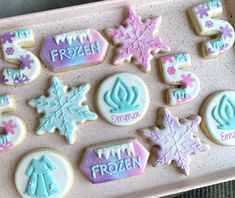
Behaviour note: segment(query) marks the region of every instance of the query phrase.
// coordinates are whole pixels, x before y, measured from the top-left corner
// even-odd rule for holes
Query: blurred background
[[[3,18],[13,16],[36,12],[53,9],[82,4],[86,3],[100,1],[98,0],[0,0],[0,18]],[[235,181],[230,181],[232,182],[228,182],[199,189],[193,190],[188,192],[173,196],[170,197],[175,198],[235,198]]]

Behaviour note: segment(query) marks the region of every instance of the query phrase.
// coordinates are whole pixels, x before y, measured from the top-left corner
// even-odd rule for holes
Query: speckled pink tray
[[[14,185],[14,170],[17,162],[25,152],[38,147],[51,147],[62,152],[72,161],[75,171],[75,182],[71,192],[67,197],[121,197],[137,197],[150,196],[159,197],[225,181],[235,179],[235,156],[234,147],[225,147],[213,144],[200,130],[198,136],[209,144],[211,148],[209,152],[201,153],[192,157],[191,175],[187,177],[179,173],[174,166],[163,166],[155,169],[149,164],[144,174],[130,178],[97,185],[91,184],[81,173],[78,167],[86,147],[103,141],[134,136],[150,150],[150,145],[136,133],[136,129],[153,125],[156,120],[156,112],[158,107],[165,106],[163,94],[167,86],[161,80],[157,56],[152,61],[152,72],[147,74],[140,71],[135,65],[127,64],[120,66],[113,66],[110,62],[114,47],[110,47],[104,63],[95,66],[58,74],[53,74],[49,69],[44,67],[40,78],[32,84],[18,88],[0,87],[0,94],[10,93],[15,95],[17,99],[18,114],[23,117],[28,127],[28,134],[24,143],[15,149],[4,153],[0,153],[0,198],[19,197]],[[38,55],[42,38],[48,35],[91,27],[101,30],[118,25],[122,21],[126,6],[131,4],[136,10],[137,14],[146,17],[153,15],[159,15],[164,16],[159,35],[172,47],[172,52],[190,52],[193,65],[193,70],[201,79],[201,89],[200,96],[190,103],[177,107],[168,107],[174,114],[182,117],[198,113],[199,107],[207,96],[215,91],[223,89],[235,89],[235,52],[234,48],[222,56],[213,60],[202,60],[197,44],[204,39],[196,36],[186,12],[191,7],[203,1],[199,0],[128,0],[113,0],[45,12],[10,18],[0,20],[0,33],[23,27],[30,27],[35,31],[36,39],[36,46],[31,50]],[[34,132],[38,124],[39,115],[26,104],[28,100],[45,94],[49,85],[49,77],[55,75],[62,79],[68,86],[76,86],[84,82],[89,82],[93,85],[88,97],[88,104],[96,111],[94,96],[100,81],[108,75],[124,71],[133,72],[142,78],[149,88],[151,96],[151,107],[144,118],[134,126],[126,127],[116,127],[109,124],[100,118],[96,121],[79,126],[77,143],[73,145],[68,145],[62,136],[56,133],[38,137]],[[225,19],[231,15],[227,8],[235,10],[235,0],[226,0],[224,4]],[[4,62],[0,56],[0,67],[14,66]]]

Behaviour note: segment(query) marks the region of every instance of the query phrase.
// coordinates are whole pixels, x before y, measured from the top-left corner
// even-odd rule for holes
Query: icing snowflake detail
[[[200,18],[203,18],[205,15],[207,18],[209,9],[203,5],[199,5],[201,6],[198,6],[197,14],[198,14]]]
[[[205,26],[208,28],[212,28],[213,27],[213,23],[210,19],[209,21],[206,21]]]
[[[175,74],[176,70],[173,66],[170,66],[170,68],[169,66],[167,70],[168,74],[172,75]]]
[[[210,148],[206,145],[201,143],[198,138],[194,137],[198,129],[197,128],[201,121],[201,117],[197,116],[193,119],[184,119],[184,122],[180,123],[178,118],[173,116],[168,110],[164,109],[161,115],[163,115],[163,128],[154,127],[153,129],[146,129],[142,130],[144,138],[150,139],[152,144],[160,147],[152,166],[158,166],[167,164],[169,165],[172,161],[176,161],[176,166],[182,170],[184,174],[189,175],[190,171],[190,167],[189,166],[191,162],[190,155],[200,152],[206,151]]]
[[[21,56],[20,57],[20,67],[23,69],[27,69],[25,68],[30,69],[31,69],[32,66],[31,66],[34,62],[34,60],[30,58],[32,57],[29,55],[24,55],[26,56],[23,55]]]
[[[226,27],[221,26],[220,29],[223,40],[224,39],[228,38],[226,37],[232,38],[233,36],[233,29],[230,28],[229,25],[224,26]]]
[[[166,62],[172,63],[174,59],[174,56],[170,55],[167,55],[162,58],[163,63],[168,63]]]
[[[7,76],[3,75],[0,77],[0,84],[6,84],[9,80],[5,77]]]
[[[4,129],[5,131],[6,129],[7,134],[11,134],[11,135],[15,134],[15,130],[17,126],[12,120],[8,120],[10,121],[4,121],[2,122],[2,126]]]
[[[151,69],[150,61],[152,57],[151,53],[157,54],[159,52],[167,52],[171,49],[162,41],[160,37],[154,35],[157,31],[160,25],[161,21],[161,17],[155,17],[151,19],[147,19],[144,23],[135,13],[130,7],[128,11],[128,16],[125,22],[126,26],[121,26],[118,28],[111,28],[107,29],[107,34],[112,37],[114,45],[122,45],[118,50],[116,55],[114,59],[114,64],[119,64],[125,61],[131,61],[133,57],[136,64],[140,66],[143,71],[146,72],[150,71]]]
[[[47,133],[53,133],[57,128],[60,134],[64,136],[67,139],[68,143],[73,144],[75,141],[75,132],[77,128],[76,122],[83,123],[88,120],[93,120],[97,119],[97,115],[89,110],[89,106],[82,104],[86,99],[86,95],[90,88],[90,84],[86,83],[77,88],[73,88],[68,91],[68,87],[62,84],[57,77],[52,77],[51,84],[49,91],[49,97],[42,96],[37,99],[30,100],[29,105],[36,108],[38,113],[44,113],[44,117],[40,121],[40,125],[37,130],[37,134],[40,135]]]
[[[208,48],[208,53],[209,55],[214,53],[216,51],[214,51],[210,48]]]
[[[192,78],[191,74],[183,75],[185,74],[181,75],[181,79],[180,82],[186,87],[192,87],[193,86],[193,82],[196,80],[193,78]]]
[[[24,73],[22,77],[18,77],[20,76],[14,78],[13,83],[14,81],[14,84],[18,85],[21,84],[25,84],[26,83],[30,80]]]
[[[14,146],[12,142],[8,141],[6,142],[4,142],[0,143],[0,148],[4,149],[8,149]]]
[[[14,51],[15,50],[11,47],[8,47],[5,52],[6,52],[7,55],[13,55]]]
[[[5,44],[6,42],[11,43],[12,43],[13,39],[14,39],[15,35],[13,32],[9,32],[4,34],[3,33],[1,40],[2,38],[2,43]]]

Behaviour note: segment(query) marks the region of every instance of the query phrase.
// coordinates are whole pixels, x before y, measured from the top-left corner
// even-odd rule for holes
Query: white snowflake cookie
[[[72,165],[68,158],[61,153],[55,150],[48,148],[40,148],[32,151],[25,155],[18,164],[16,169],[15,176],[15,185],[21,197],[26,198],[34,197],[39,198],[45,197],[56,198],[60,198],[64,197],[69,193],[74,181],[74,173]]]
[[[189,175],[190,171],[189,164],[191,163],[190,154],[194,154],[208,150],[210,148],[206,145],[201,143],[199,139],[195,136],[198,129],[197,128],[201,121],[201,117],[195,115],[193,119],[185,119],[181,123],[178,118],[173,116],[167,109],[160,109],[162,110],[161,114],[163,118],[162,123],[164,128],[153,127],[152,129],[145,129],[141,130],[145,138],[150,139],[152,144],[160,147],[152,166],[158,166],[167,164],[169,165],[172,161],[176,161],[176,166],[182,170],[184,174]]]
[[[75,142],[76,136],[75,132],[77,128],[76,123],[83,123],[88,120],[93,120],[97,119],[97,115],[89,110],[88,106],[83,104],[84,101],[86,101],[86,95],[90,89],[90,84],[85,83],[78,87],[73,87],[68,92],[68,87],[62,84],[57,77],[52,77],[51,84],[49,91],[49,97],[42,96],[37,99],[30,100],[29,105],[36,108],[38,113],[44,113],[44,117],[40,119],[40,125],[36,132],[38,135],[42,135],[46,133],[53,133],[57,128],[61,135],[65,136],[69,144],[74,144]]]

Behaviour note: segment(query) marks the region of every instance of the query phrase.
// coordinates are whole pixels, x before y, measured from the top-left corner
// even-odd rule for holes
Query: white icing
[[[72,43],[72,41],[78,39],[82,44],[84,40],[84,39],[88,39],[91,43],[91,34],[89,29],[83,29],[85,30],[73,31],[69,32],[60,34],[54,36],[55,41],[59,46],[60,41],[63,42],[66,40],[70,46]]]
[[[110,123],[114,125],[121,126],[127,126],[132,125],[136,123],[142,119],[146,113],[148,109],[150,101],[148,88],[147,87],[143,80],[136,75],[129,73],[118,73],[111,76],[110,76],[103,81],[98,89],[97,100],[97,105],[99,110],[103,117],[104,118]],[[134,106],[138,105],[140,107],[138,108],[128,109],[127,111],[117,112],[112,112],[110,111],[114,109],[108,105],[105,101],[104,96],[108,91],[111,95],[118,78],[125,82],[125,83],[133,93],[135,88],[136,89],[137,89],[139,93],[139,97],[138,98],[133,105]],[[129,97],[129,93],[124,94],[128,97]]]
[[[54,150],[45,148],[46,149],[42,148],[33,151],[25,156],[19,163],[16,170],[15,175],[15,184],[18,191],[23,198],[32,198],[26,194],[25,193],[25,189],[28,183],[29,178],[25,173],[32,159],[38,160],[44,155],[46,155],[48,159],[56,165],[56,169],[51,172],[60,189],[60,192],[55,195],[49,197],[52,198],[60,198],[65,197],[67,193],[69,193],[74,181],[74,173],[72,165],[70,161],[62,154]]]
[[[127,142],[129,143],[118,144],[105,147],[95,149],[96,155],[97,153],[98,158],[102,158],[102,156],[107,160],[109,159],[110,155],[112,156],[116,156],[120,161],[121,157],[121,154],[125,152],[127,152],[128,156],[135,155],[134,146],[133,147],[133,142]]]

